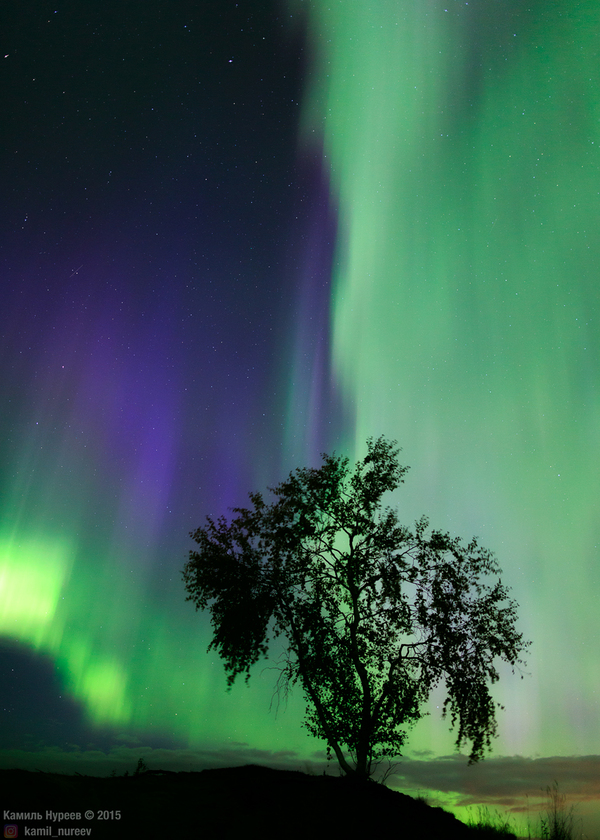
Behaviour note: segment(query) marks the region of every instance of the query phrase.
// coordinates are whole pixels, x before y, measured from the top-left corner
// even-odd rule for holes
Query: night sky
[[[431,790],[447,807],[482,803],[517,810],[556,779],[586,820],[600,801],[600,527],[600,6],[597,2],[496,0],[355,0],[54,2],[5,3],[0,14],[0,172],[0,765],[106,774],[133,768],[141,755],[151,768],[197,769],[255,761],[281,767],[322,768],[325,750],[300,727],[304,701],[298,692],[284,708],[271,703],[276,672],[258,666],[251,682],[226,693],[223,666],[207,649],[210,621],[186,602],[181,576],[193,529],[302,466],[318,464],[322,450],[362,456],[369,435],[395,437],[411,470],[395,501],[406,524],[426,513],[435,525],[493,549],[520,608],[520,628],[533,643],[523,679],[504,670],[494,695],[505,706],[493,755],[477,768],[467,768],[434,702],[389,783],[408,792]]]

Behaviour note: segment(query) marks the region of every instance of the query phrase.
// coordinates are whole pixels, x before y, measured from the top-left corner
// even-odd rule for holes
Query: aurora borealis
[[[411,470],[396,500],[403,520],[429,515],[433,524],[493,549],[520,606],[520,627],[533,644],[523,680],[504,673],[494,694],[505,706],[493,755],[479,771],[485,791],[457,770],[447,724],[434,713],[415,730],[399,787],[432,788],[453,803],[487,801],[512,807],[556,778],[586,814],[600,796],[599,552],[597,515],[600,412],[600,242],[596,230],[600,206],[600,7],[594,2],[347,0],[278,3],[106,2],[92,11],[73,1],[4,10],[0,383],[0,626],[3,642],[3,765],[42,755],[66,767],[117,765],[120,757],[162,748],[187,767],[200,754],[218,763],[251,755],[301,765],[320,749],[299,727],[302,699],[270,713],[273,673],[265,670],[227,694],[222,664],[206,652],[210,627],[184,599],[181,571],[190,547],[189,531],[303,464],[316,463],[323,448],[360,456],[368,435],[395,437]],[[546,762],[543,778],[528,775],[536,762]],[[35,705],[51,711],[32,720]]]
[[[595,621],[598,573],[596,498],[598,305],[597,267],[600,263],[593,223],[600,208],[598,185],[598,68],[589,30],[600,14],[594,4],[581,4],[576,14],[526,12],[509,4],[492,16],[492,32],[473,27],[478,15],[437,4],[390,4],[372,14],[325,6],[317,26],[330,35],[327,83],[314,95],[325,115],[324,139],[339,197],[341,241],[332,295],[332,369],[355,410],[356,445],[378,429],[412,444],[409,457],[420,485],[413,515],[423,509],[459,533],[477,533],[495,548],[522,604],[523,621],[535,643],[539,672],[526,686],[506,687],[509,708],[513,691],[522,691],[536,710],[535,721],[504,727],[508,750],[585,750],[600,737],[600,673],[589,632]],[[569,664],[557,697],[555,665],[558,650]],[[563,614],[550,628],[542,616]],[[576,719],[563,729],[556,720]]]

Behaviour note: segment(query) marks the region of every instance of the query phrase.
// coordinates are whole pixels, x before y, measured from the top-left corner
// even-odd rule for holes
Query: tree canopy
[[[235,519],[211,519],[191,534],[199,549],[191,551],[183,572],[188,598],[200,609],[210,609],[214,634],[208,650],[215,649],[223,659],[230,686],[241,673],[249,679],[252,666],[268,656],[271,640],[285,636],[287,654],[281,667],[280,686],[301,685],[307,702],[305,725],[310,733],[324,740],[346,774],[369,778],[378,759],[400,755],[411,727],[426,713],[422,710],[434,686],[445,685],[444,715],[449,714],[458,748],[470,741],[470,762],[481,759],[498,729],[490,686],[500,678],[495,663],[501,659],[515,668],[528,644],[516,629],[517,606],[500,580],[500,570],[494,555],[473,539],[467,544],[445,532],[430,529],[425,517],[411,529],[399,524],[396,510],[382,505],[382,497],[402,484],[408,468],[399,464],[397,443],[381,438],[367,441],[368,454],[352,468],[346,456],[324,455],[321,468],[299,468],[271,492],[274,500],[268,503],[260,493],[250,493],[251,508],[234,508]]]

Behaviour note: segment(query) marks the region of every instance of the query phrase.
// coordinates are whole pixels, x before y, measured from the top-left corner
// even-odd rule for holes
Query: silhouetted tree
[[[210,609],[214,634],[209,649],[216,649],[224,661],[229,686],[268,653],[270,640],[285,635],[288,652],[281,670],[279,687],[301,683],[307,702],[305,725],[310,733],[325,740],[346,774],[368,778],[377,759],[400,755],[410,727],[423,716],[422,707],[435,686],[444,682],[447,694],[443,709],[458,726],[456,746],[471,741],[470,761],[480,760],[496,732],[495,706],[487,684],[498,681],[497,657],[515,667],[528,644],[515,629],[516,605],[499,579],[487,583],[485,579],[500,574],[494,555],[473,540],[467,545],[446,533],[429,529],[425,517],[411,530],[400,525],[395,510],[382,507],[382,495],[399,487],[408,468],[399,465],[396,444],[382,437],[368,442],[368,453],[351,471],[348,458],[325,455],[320,469],[298,469],[272,491],[276,499],[268,505],[259,492],[250,494],[252,508],[236,508],[234,520],[207,518],[207,524],[191,534],[200,548],[191,552],[183,573],[188,598],[200,609]]]

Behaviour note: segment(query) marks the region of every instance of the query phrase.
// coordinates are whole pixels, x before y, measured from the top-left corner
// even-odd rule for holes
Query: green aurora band
[[[597,501],[600,495],[600,309],[598,216],[600,208],[600,8],[596,2],[544,4],[428,2],[401,0],[323,2],[311,3],[308,22],[315,67],[305,99],[302,141],[308,147],[322,143],[340,216],[331,305],[332,369],[356,425],[349,454],[362,455],[365,438],[383,433],[398,440],[411,471],[397,499],[405,521],[426,513],[435,525],[467,538],[475,533],[497,556],[521,608],[521,630],[534,641],[524,679],[503,674],[495,695],[504,705],[495,754],[591,754],[600,748],[600,674],[598,652],[600,564]],[[411,738],[411,745],[438,754],[451,750],[451,739],[435,711]]]

